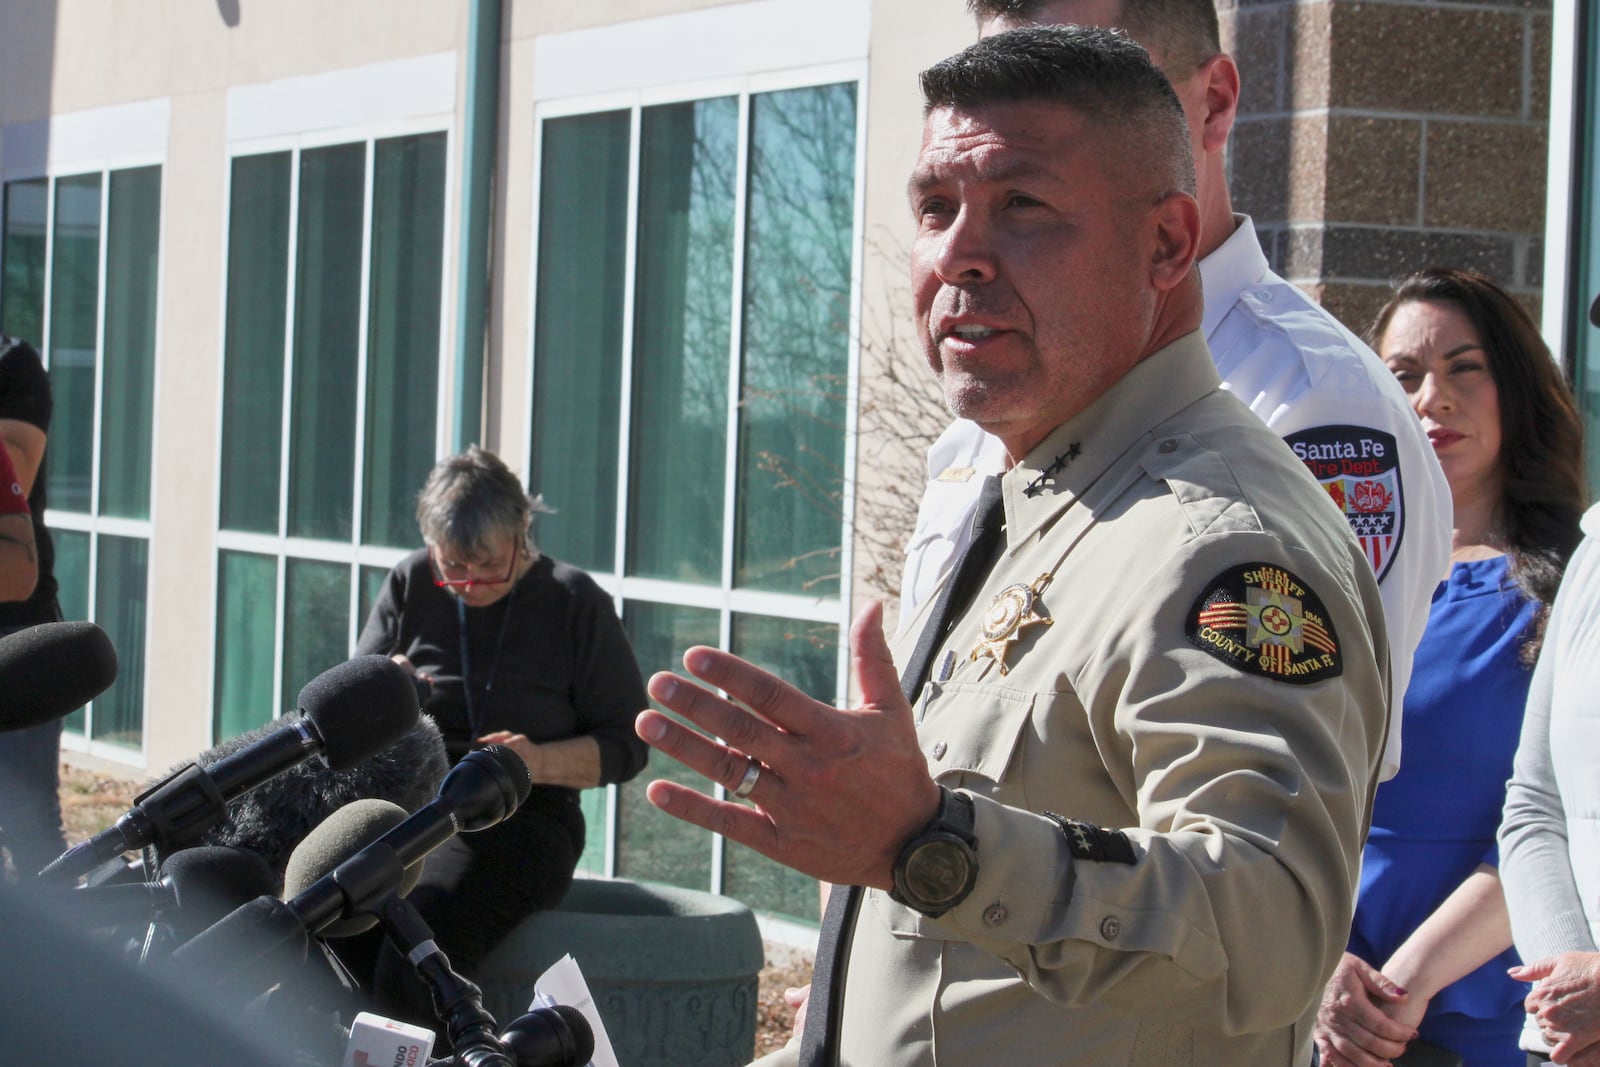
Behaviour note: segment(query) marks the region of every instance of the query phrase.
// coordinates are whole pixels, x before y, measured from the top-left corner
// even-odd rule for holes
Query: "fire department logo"
[[[1394,436],[1368,427],[1335,425],[1312,428],[1291,435],[1284,440],[1323,486],[1346,517],[1380,582],[1385,576],[1401,543],[1404,526],[1404,512],[1398,448]]]
[[[1186,619],[1186,636],[1194,646],[1246,673],[1259,674],[1295,684],[1307,684],[1342,674],[1342,658],[1333,624],[1320,599],[1293,573],[1271,564],[1259,563],[1237,566],[1212,579]]]

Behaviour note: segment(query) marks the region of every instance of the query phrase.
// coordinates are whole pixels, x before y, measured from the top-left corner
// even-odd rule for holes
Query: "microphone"
[[[532,1010],[512,1022],[500,1036],[520,1067],[581,1067],[593,1058],[595,1046],[593,1030],[583,1013],[572,1005],[559,1004]]]
[[[443,779],[437,798],[286,902],[309,933],[318,936],[336,920],[372,910],[400,884],[402,871],[457,834],[475,832],[492,827],[512,815],[532,790],[531,774],[519,754],[505,745],[492,745],[467,753]]]
[[[222,820],[199,836],[199,843],[247,849],[262,855],[283,883],[289,863],[306,838],[351,803],[363,799],[381,799],[399,806],[405,814],[414,812],[433,799],[449,766],[445,743],[434,720],[422,714],[414,726],[389,748],[348,768],[330,769],[315,760],[302,762],[231,802]],[[277,725],[272,724],[217,745],[196,759],[205,768],[251,745]],[[147,850],[159,865],[175,847],[157,841]],[[345,858],[357,849],[353,845],[337,859]]]
[[[169,846],[192,841],[223,818],[227,802],[265,782],[282,771],[319,754],[326,767],[347,767],[380,752],[415,724],[419,713],[409,675],[385,656],[369,655],[338,664],[309,682],[298,695],[302,715],[276,728],[244,749],[221,759],[206,769],[192,763],[146,791],[113,826],[69,850],[39,873],[40,880],[70,879],[123,852],[160,841]]]
[[[277,878],[261,857],[245,850],[211,846],[186,849],[174,853],[164,866],[159,881],[82,887],[64,894],[64,912],[87,927],[108,927],[133,922],[144,924],[157,917],[169,922],[179,940],[187,940],[245,903],[276,888]]]
[[[532,788],[531,776],[520,756],[504,745],[491,745],[466,754],[442,781],[437,798],[285,902],[266,895],[242,906],[177,950],[171,960],[236,983],[258,981],[276,966],[305,961],[309,942],[339,920],[374,911],[401,884],[404,870],[458,833],[481,831],[506,819],[525,800]]]
[[[381,799],[371,798],[351,802],[335,812],[302,840],[289,857],[283,881],[283,897],[293,898],[306,890],[345,861],[406,820],[408,812],[397,804]],[[378,921],[369,913],[334,921],[320,933],[323,938],[351,937],[370,928]],[[397,893],[401,896],[408,894],[420,878],[423,864],[419,861],[405,866]]]
[[[52,722],[81,707],[111,686],[116,679],[118,666],[117,655],[106,633],[98,626],[88,622],[61,622],[40,624],[0,638],[0,731],[16,730]]]

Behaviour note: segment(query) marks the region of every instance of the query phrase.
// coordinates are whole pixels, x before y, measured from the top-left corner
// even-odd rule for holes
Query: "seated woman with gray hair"
[[[456,969],[468,974],[528,914],[555,906],[568,889],[586,840],[578,790],[627,781],[644,767],[648,749],[633,733],[633,719],[648,702],[638,666],[609,596],[586,573],[541,554],[531,539],[533,511],[543,508],[496,455],[474,446],[435,464],[419,496],[416,515],[426,545],[400,561],[389,574],[357,644],[358,654],[388,654],[417,678],[423,709],[440,726],[453,764],[474,747],[496,743],[510,746],[525,760],[535,784],[530,797],[509,820],[484,831],[455,837],[429,856],[420,882],[409,895]],[[427,990],[405,962],[385,946],[373,966],[372,983],[382,1011],[435,1027]]]

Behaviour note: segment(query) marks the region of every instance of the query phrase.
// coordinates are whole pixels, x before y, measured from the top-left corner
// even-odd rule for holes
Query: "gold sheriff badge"
[[[1008,586],[997,593],[983,621],[982,637],[970,654],[970,660],[975,661],[984,654],[995,660],[1002,675],[1009,673],[1006,658],[1010,643],[1017,639],[1024,628],[1033,625],[1052,626],[1053,620],[1037,613],[1038,599],[1053,578],[1048,572],[1036,579],[1031,585],[1019,583]]]

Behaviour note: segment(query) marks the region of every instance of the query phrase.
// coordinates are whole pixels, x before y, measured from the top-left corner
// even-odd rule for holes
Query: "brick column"
[[[1319,299],[1355,331],[1362,332],[1398,275],[1429,264],[1477,268],[1526,299],[1537,316],[1542,270],[1551,17],[1549,0],[1219,0],[1223,42],[1240,64],[1244,86],[1232,147],[1231,182],[1236,209],[1253,215],[1273,267]]]

